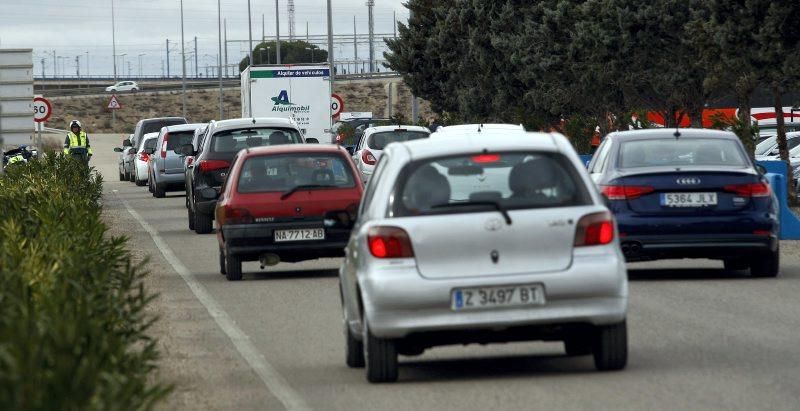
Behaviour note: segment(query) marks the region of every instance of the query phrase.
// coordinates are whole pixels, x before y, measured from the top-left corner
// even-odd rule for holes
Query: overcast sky
[[[76,70],[75,56],[80,55],[80,73],[86,75],[86,53],[89,53],[89,75],[112,74],[112,45],[111,0],[0,0],[0,48],[33,48],[34,54],[35,74],[41,76],[41,59],[45,59],[45,69],[47,77],[53,76],[53,51],[55,50],[59,74],[63,71],[74,75]],[[170,40],[170,71],[172,75],[180,74],[180,0],[114,0],[117,54],[127,56],[118,58],[118,66],[125,58],[125,68],[118,67],[118,73],[127,73],[129,62],[132,75],[137,75],[140,53],[143,74],[160,75],[166,58],[166,39]],[[194,50],[193,38],[197,35],[200,72],[205,73],[204,66],[215,65],[218,52],[217,0],[184,0],[186,54]],[[358,33],[368,33],[368,14],[365,0],[332,0],[334,28],[335,34],[352,34],[354,15]],[[295,35],[305,39],[307,21],[310,35],[327,33],[326,12],[326,0],[295,0]],[[222,17],[227,20],[228,40],[248,40],[247,0],[222,0]],[[375,34],[393,33],[395,12],[398,21],[407,21],[408,11],[402,5],[403,0],[375,0]],[[262,36],[262,13],[265,17],[266,36],[275,36],[275,0],[251,0],[253,34],[254,42]],[[247,52],[247,43],[228,42],[228,63],[238,62]],[[288,37],[287,0],[279,0],[281,38]],[[353,59],[353,45],[349,44],[335,47],[337,59]],[[366,58],[368,49],[367,43],[359,46],[359,59]],[[383,44],[379,38],[376,47],[376,58],[382,58]],[[187,71],[192,72],[194,61],[187,63]]]

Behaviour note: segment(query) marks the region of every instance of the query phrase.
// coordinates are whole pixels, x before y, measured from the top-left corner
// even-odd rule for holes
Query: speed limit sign
[[[340,96],[336,94],[331,94],[331,117],[338,117],[341,112],[342,112],[344,108],[344,104],[343,100]]]
[[[42,97],[37,97],[33,99],[34,121],[38,123],[46,122],[52,114],[52,106],[50,102],[46,99]]]

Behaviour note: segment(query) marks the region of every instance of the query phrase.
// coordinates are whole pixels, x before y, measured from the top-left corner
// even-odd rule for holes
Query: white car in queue
[[[367,128],[364,132],[360,140],[354,150],[353,159],[364,183],[366,184],[373,173],[376,163],[380,158],[384,149],[389,143],[410,141],[429,137],[430,133],[428,128],[419,126],[415,126],[398,125],[396,126],[379,126]]]
[[[157,131],[153,133],[148,133],[143,136],[143,142],[135,156],[134,163],[135,176],[134,180],[137,186],[144,186],[148,184],[149,175],[148,164],[151,155],[155,152],[159,134]]]
[[[597,370],[622,370],[627,362],[627,318],[628,287],[625,260],[621,253],[615,221],[570,143],[562,135],[509,130],[479,130],[478,125],[462,132],[387,146],[364,193],[358,214],[352,221],[352,232],[339,274],[342,297],[347,366],[365,367],[369,382],[389,382],[398,379],[398,355],[420,355],[428,348],[441,345],[532,340],[563,341],[568,355],[593,355]],[[338,216],[336,221],[346,220],[347,214]]]

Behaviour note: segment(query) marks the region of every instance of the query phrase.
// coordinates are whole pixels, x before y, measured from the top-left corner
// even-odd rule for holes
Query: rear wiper
[[[481,206],[481,205],[494,207],[498,211],[502,214],[507,224],[507,225],[511,225],[512,221],[508,212],[499,202],[493,201],[469,201],[467,202],[449,203],[445,203],[432,206],[431,208],[459,207],[462,206]]]
[[[299,185],[292,188],[282,194],[280,198],[282,201],[289,197],[296,192],[301,190],[308,189],[324,188],[329,187],[334,187],[331,185],[310,184],[306,185]]]

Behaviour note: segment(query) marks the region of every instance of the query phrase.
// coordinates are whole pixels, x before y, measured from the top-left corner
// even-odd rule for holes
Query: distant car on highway
[[[185,186],[185,180],[183,156],[179,151],[182,146],[191,143],[197,129],[201,128],[206,124],[200,123],[194,124],[183,124],[163,127],[157,135],[157,142],[155,146],[155,152],[150,158],[150,181],[153,197],[158,198],[165,197],[167,190],[183,190]]]
[[[124,92],[122,91],[136,92],[140,90],[139,86],[136,82],[132,81],[121,81],[106,88],[105,91],[108,92]]]
[[[143,186],[148,184],[149,179],[148,164],[155,150],[156,144],[158,140],[158,133],[149,133],[144,135],[142,147],[136,152],[134,163],[135,176],[134,180],[137,186]]]
[[[347,366],[365,367],[369,382],[389,382],[398,379],[398,354],[412,356],[439,345],[537,340],[563,341],[568,355],[593,355],[596,369],[613,371],[627,366],[627,274],[614,219],[568,140],[562,135],[508,130],[482,131],[466,129],[456,145],[450,138],[424,139],[387,146],[365,191],[340,270]]]
[[[296,262],[327,257],[342,257],[350,234],[350,226],[340,224],[339,214],[355,215],[364,188],[347,151],[335,145],[293,145],[251,148],[240,152],[231,167],[228,179],[216,205],[215,214],[220,260],[220,271],[233,281],[242,279],[242,261],[261,261],[262,268],[282,262]]]
[[[727,270],[749,270],[753,277],[773,277],[779,274],[779,226],[777,201],[765,177],[751,161],[740,141],[732,132],[692,129],[681,129],[677,138],[674,130],[656,129],[611,133],[604,140],[588,167],[592,177],[605,197],[618,222],[622,250],[628,261],[641,261],[678,258],[697,258],[722,260]]]
[[[367,183],[373,172],[375,166],[385,148],[389,143],[396,142],[404,142],[424,138],[428,138],[430,132],[426,127],[414,126],[399,125],[395,126],[384,126],[372,127],[365,129],[363,135],[354,148],[353,159],[363,182]]]
[[[214,211],[221,186],[227,177],[232,160],[240,150],[263,146],[271,146],[287,144],[302,144],[306,142],[318,143],[317,139],[310,138],[305,141],[297,124],[291,119],[279,118],[244,118],[218,121],[212,121],[209,125],[201,147],[195,148],[189,143],[181,147],[181,153],[185,156],[194,156],[194,164],[186,176],[186,192],[188,203],[188,212],[189,228],[199,234],[210,233],[213,228]]]

